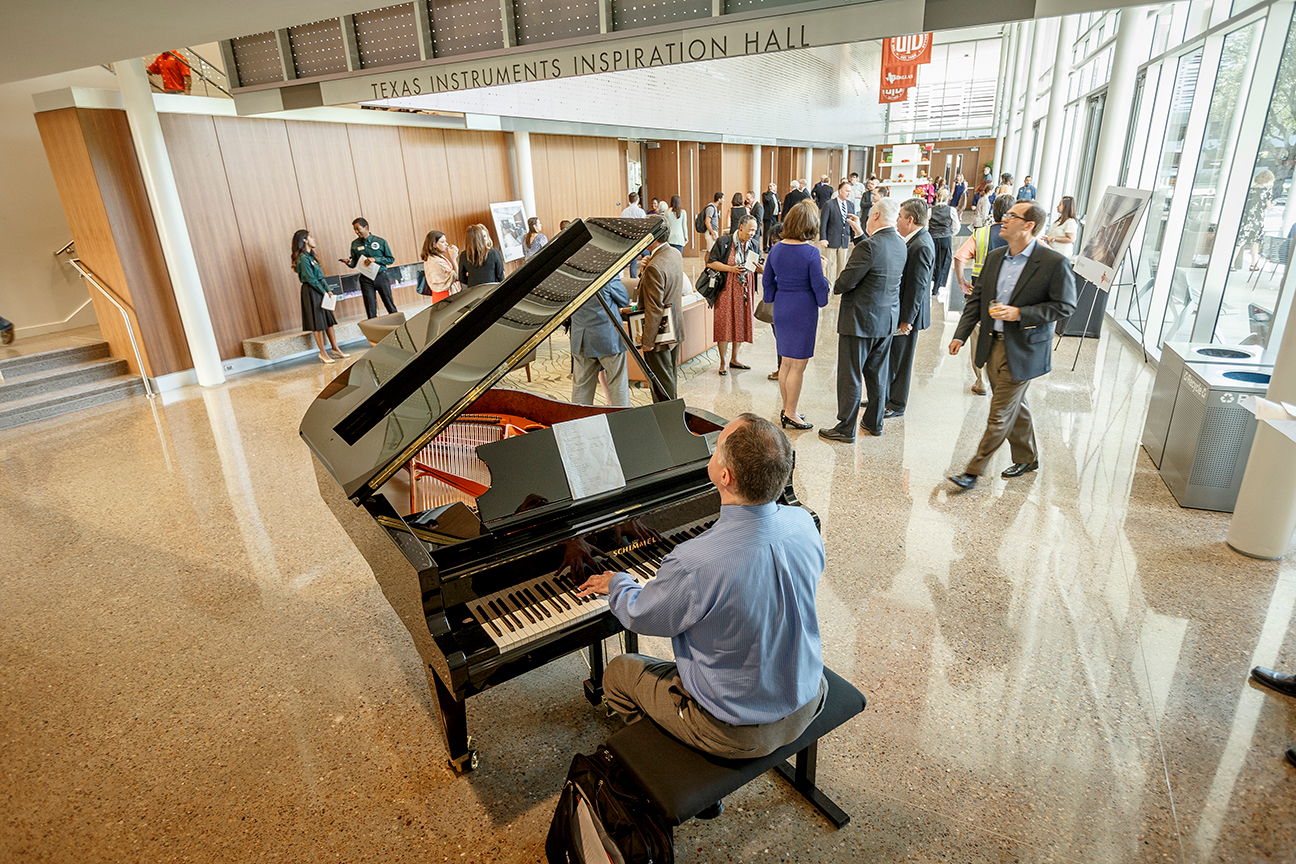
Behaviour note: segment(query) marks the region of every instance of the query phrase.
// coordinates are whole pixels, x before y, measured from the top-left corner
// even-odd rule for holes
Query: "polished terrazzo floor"
[[[993,463],[994,481],[954,496],[942,477],[963,465],[982,431],[989,401],[970,394],[968,361],[944,354],[951,322],[923,333],[909,413],[878,438],[843,447],[796,432],[798,493],[822,517],[829,564],[818,595],[828,664],[867,693],[869,709],[821,745],[819,784],[855,818],[838,832],[771,774],[731,796],[723,818],[679,827],[676,845],[682,860],[1038,862],[1289,861],[1296,857],[1296,773],[1281,756],[1296,739],[1296,703],[1248,684],[1247,671],[1255,662],[1295,669],[1296,564],[1242,559],[1224,546],[1228,516],[1179,509],[1137,444],[1153,374],[1118,337],[1086,342],[1076,373],[1069,372],[1074,339],[1059,349],[1059,368],[1030,391],[1045,465],[1037,475],[1002,482],[1006,450]],[[536,861],[571,754],[590,751],[616,727],[582,698],[583,661],[574,655],[470,700],[467,717],[485,758],[479,771],[461,778],[447,769],[435,708],[409,637],[317,492],[309,458],[295,431],[305,407],[338,369],[305,361],[235,378],[219,389],[182,388],[151,403],[143,397],[0,433],[0,532],[6,557],[0,576],[0,861]],[[714,352],[690,364],[681,393],[690,403],[730,417],[746,410],[777,418],[772,337],[763,325],[745,356],[754,370],[717,377]],[[834,415],[834,316],[828,309],[801,406],[812,422]]]

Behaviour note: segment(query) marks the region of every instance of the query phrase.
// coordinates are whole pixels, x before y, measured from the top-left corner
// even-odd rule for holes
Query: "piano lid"
[[[429,307],[399,327],[342,372],[315,398],[302,422],[299,432],[316,457],[356,504],[372,494],[421,449],[534,349],[657,237],[664,240],[666,229],[660,219],[594,219],[576,220],[505,281],[467,289]]]

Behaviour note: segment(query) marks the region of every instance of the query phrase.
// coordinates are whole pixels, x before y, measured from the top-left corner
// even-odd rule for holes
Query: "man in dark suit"
[[[791,189],[784,199],[781,217],[785,219],[795,205],[801,201],[809,198],[808,193],[800,188],[800,182],[797,180],[791,180]]]
[[[777,193],[777,184],[771,182],[768,186],[767,191],[762,194],[761,201],[764,208],[764,216],[762,242],[763,249],[768,251],[770,244],[770,238],[774,224],[780,221],[780,217],[782,212],[780,199]]]
[[[765,213],[764,207],[761,200],[757,198],[754,192],[750,191],[745,195],[745,203],[751,216],[756,220],[756,237],[758,248],[762,248],[760,242],[762,235],[761,233],[764,227]]]
[[[900,297],[900,322],[891,343],[889,359],[890,383],[884,418],[897,418],[903,416],[906,408],[918,332],[930,325],[930,293],[927,287],[931,284],[935,255],[935,244],[926,226],[929,214],[926,203],[917,197],[902,201],[896,229],[906,239],[907,257],[901,282]]]
[[[685,283],[682,255],[663,241],[655,241],[648,247],[650,255],[642,269],[638,288],[640,308],[646,313],[641,343],[646,365],[662,387],[653,387],[654,403],[676,399],[676,377],[681,345],[684,335],[680,303]],[[666,307],[672,307],[676,338],[671,344],[655,342]]]
[[[849,218],[855,214],[854,203],[850,200],[851,188],[848,180],[839,184],[837,195],[831,200],[820,206],[820,246],[825,249],[825,275],[830,283],[835,281],[844,268],[850,254],[852,234]]]
[[[862,390],[867,389],[869,404],[860,423],[860,429],[874,436],[882,435],[882,415],[887,398],[889,347],[899,321],[899,290],[906,259],[906,245],[895,229],[900,204],[893,199],[882,199],[875,203],[869,214],[866,227],[867,235],[858,237],[845,269],[835,282],[833,292],[842,296],[838,316],[839,349],[837,378],[838,424],[830,429],[819,429],[819,436],[832,441],[849,443],[855,441],[855,420],[859,415]],[[858,230],[859,222],[857,217],[851,223],[853,232]]]
[[[965,490],[973,487],[995,451],[1008,439],[1014,463],[1000,475],[1006,478],[1019,477],[1038,468],[1038,453],[1026,396],[1029,381],[1050,371],[1054,322],[1070,316],[1076,309],[1076,291],[1071,267],[1062,255],[1035,241],[1049,215],[1036,201],[1016,203],[1005,216],[1000,235],[1008,244],[988,253],[982,270],[967,301],[948,351],[955,356],[979,321],[982,328],[974,360],[978,366],[984,366],[993,392],[986,430],[977,451],[963,473],[950,477],[951,482]]]
[[[834,195],[833,187],[828,183],[829,175],[824,174],[812,190],[811,194],[817,206],[822,209]]]

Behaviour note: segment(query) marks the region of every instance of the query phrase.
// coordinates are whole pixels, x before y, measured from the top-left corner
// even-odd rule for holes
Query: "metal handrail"
[[[100,291],[100,293],[114,305],[123,317],[137,362],[146,394],[151,400],[155,395],[147,376],[144,371],[144,366],[134,331],[128,313],[111,291],[100,283],[91,271],[83,267],[79,258],[73,258],[68,261],[80,274],[83,278]]]
[[[218,81],[210,77],[200,69],[195,70],[192,64],[188,62],[188,58],[182,54],[181,56],[186,62],[192,72],[196,73],[201,79],[215,87],[227,96],[232,97],[230,91]],[[221,71],[213,64],[204,58],[191,48],[185,47],[183,51],[193,55],[203,67],[219,73]]]
[[[56,257],[63,254],[71,252],[75,254],[74,246],[75,244],[75,240],[70,240],[66,245],[53,253]]]

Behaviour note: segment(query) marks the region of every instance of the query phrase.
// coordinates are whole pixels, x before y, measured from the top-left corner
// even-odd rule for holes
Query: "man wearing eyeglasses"
[[[1039,468],[1038,452],[1026,396],[1029,382],[1051,370],[1051,342],[1056,320],[1069,317],[1076,308],[1075,278],[1065,257],[1035,240],[1046,224],[1048,213],[1034,201],[1016,203],[1004,217],[1000,235],[1008,245],[989,252],[979,278],[967,301],[948,352],[956,356],[979,321],[982,335],[977,344],[975,364],[984,367],[993,393],[987,427],[977,451],[963,473],[948,478],[957,487],[966,490],[975,486],[987,463],[1006,439],[1010,444],[1014,463],[1000,474],[1005,478],[1016,478]]]

